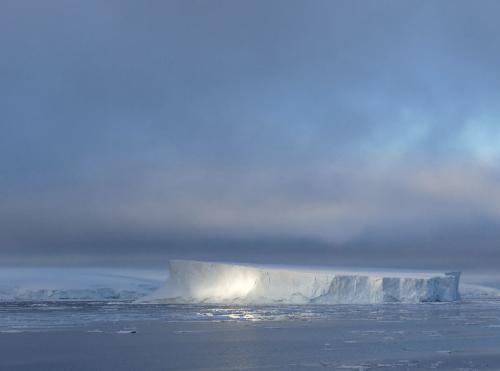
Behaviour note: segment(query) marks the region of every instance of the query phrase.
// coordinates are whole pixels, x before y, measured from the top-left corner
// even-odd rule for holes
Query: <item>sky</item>
[[[0,7],[0,264],[161,265],[169,258],[318,263],[363,266],[391,266],[500,268],[500,1],[464,1],[373,1],[216,0],[210,1],[48,1],[3,0]]]

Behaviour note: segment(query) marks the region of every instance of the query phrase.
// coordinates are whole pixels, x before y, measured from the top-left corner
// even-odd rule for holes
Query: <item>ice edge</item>
[[[170,260],[169,265],[170,277],[160,289],[140,300],[142,302],[169,303],[250,304],[366,304],[389,303],[451,302],[460,300],[459,289],[460,272],[433,273],[421,272],[362,272],[320,269],[316,270],[285,267],[276,267],[182,260]]]

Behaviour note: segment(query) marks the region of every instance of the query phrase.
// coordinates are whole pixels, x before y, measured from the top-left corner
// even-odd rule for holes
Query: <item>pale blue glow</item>
[[[460,136],[461,141],[466,150],[470,152],[472,156],[476,158],[480,161],[489,164],[494,164],[500,160],[500,116],[484,115],[476,119],[468,121],[463,131]]]

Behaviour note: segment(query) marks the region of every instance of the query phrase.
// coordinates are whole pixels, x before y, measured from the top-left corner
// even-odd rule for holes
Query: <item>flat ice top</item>
[[[233,267],[237,266],[248,267],[264,270],[312,273],[327,273],[335,275],[352,276],[362,276],[397,278],[423,278],[442,277],[446,276],[446,272],[426,270],[397,269],[381,268],[367,268],[345,267],[314,266],[308,265],[290,265],[268,264],[246,263],[215,261],[196,261],[177,259],[170,262],[182,262],[186,263],[191,262],[195,263],[223,265]]]

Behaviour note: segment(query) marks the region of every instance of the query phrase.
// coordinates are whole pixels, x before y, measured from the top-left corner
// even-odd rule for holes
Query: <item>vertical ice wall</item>
[[[436,301],[452,301],[459,300],[458,286],[460,273],[380,272],[297,269],[270,267],[177,260],[172,260],[169,264],[170,277],[163,287],[147,297],[145,301],[189,303],[232,303],[265,304],[287,303],[300,304],[348,304],[403,302],[414,303]]]

